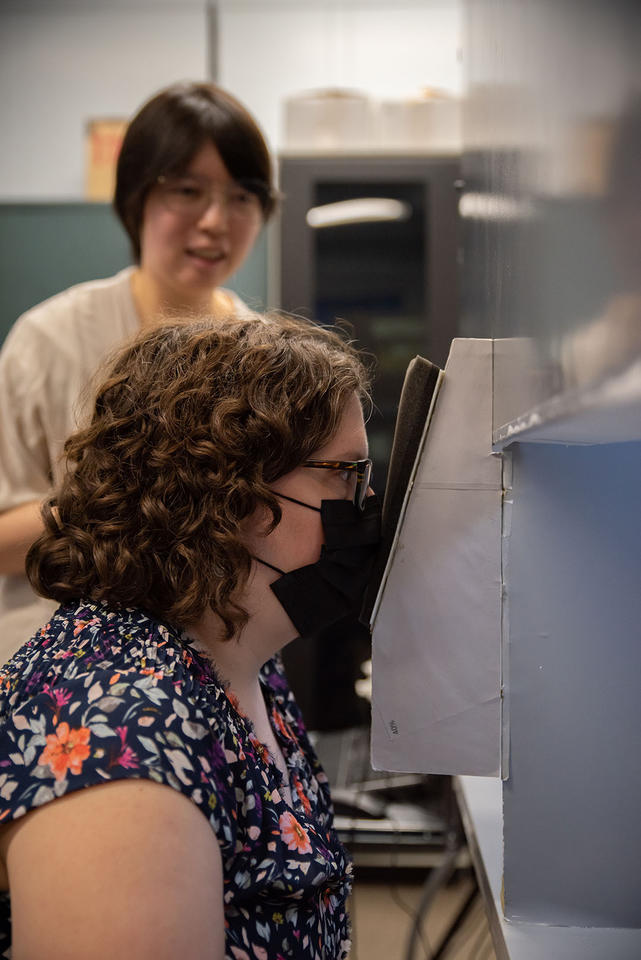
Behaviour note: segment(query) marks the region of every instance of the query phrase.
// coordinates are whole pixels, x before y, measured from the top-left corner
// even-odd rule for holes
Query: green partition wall
[[[20,314],[30,307],[75,283],[111,275],[131,262],[128,240],[109,204],[78,202],[0,203],[0,344]],[[253,306],[260,309],[267,303],[267,240],[264,232],[245,264],[227,284]]]

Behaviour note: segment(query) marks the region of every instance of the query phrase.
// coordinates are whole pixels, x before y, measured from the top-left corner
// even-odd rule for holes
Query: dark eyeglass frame
[[[372,462],[370,458],[360,460],[351,461],[329,460],[307,460],[302,463],[301,467],[337,470],[346,470],[356,472],[356,487],[353,500],[354,505],[362,512],[372,477]]]

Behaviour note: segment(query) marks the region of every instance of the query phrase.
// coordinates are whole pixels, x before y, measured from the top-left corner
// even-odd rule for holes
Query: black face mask
[[[278,496],[320,513],[325,542],[318,561],[287,573],[257,557],[256,559],[282,575],[270,587],[301,636],[308,636],[350,615],[357,617],[360,611],[380,539],[380,506],[375,495],[367,497],[362,512],[349,500],[323,500],[319,508],[280,494]]]

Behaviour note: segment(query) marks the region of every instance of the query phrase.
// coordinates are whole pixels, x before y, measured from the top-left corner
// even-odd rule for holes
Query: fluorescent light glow
[[[389,198],[358,198],[332,203],[310,208],[306,215],[306,221],[310,227],[317,229],[357,223],[407,220],[411,216],[412,208],[409,203]]]
[[[527,198],[517,198],[498,194],[469,192],[463,195],[459,201],[459,212],[460,216],[467,219],[506,222],[512,222],[532,219],[537,215],[533,202]]]

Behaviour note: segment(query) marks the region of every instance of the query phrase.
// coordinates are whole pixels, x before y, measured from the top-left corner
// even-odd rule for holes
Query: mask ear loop
[[[252,555],[253,559],[276,572],[281,575],[285,575],[285,572],[279,568],[259,558]]]
[[[284,499],[302,506],[320,513],[322,512],[321,508],[310,505],[304,502],[277,492],[275,492],[275,496]],[[285,571],[259,558],[252,555],[253,559],[283,576],[285,575]]]
[[[289,501],[315,511],[318,512],[322,512],[320,508],[308,504],[302,501],[282,494],[278,492],[274,492],[274,495],[278,497]]]

